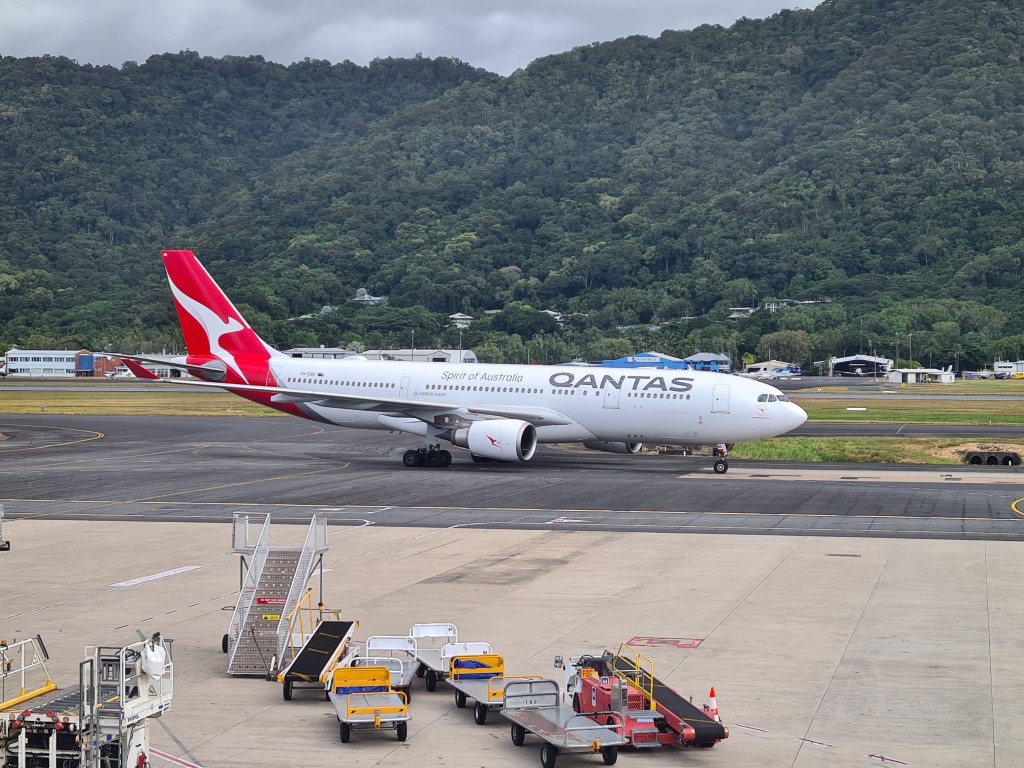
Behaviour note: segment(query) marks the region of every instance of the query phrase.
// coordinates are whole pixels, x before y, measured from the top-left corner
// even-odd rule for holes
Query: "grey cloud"
[[[62,55],[86,63],[119,65],[126,60],[143,61],[152,54],[189,49],[211,56],[259,54],[272,61],[287,64],[307,57],[364,64],[376,57],[449,56],[505,75],[537,58],[587,44],[638,34],[656,36],[666,29],[689,29],[704,23],[730,24],[742,16],[757,18],[771,15],[784,7],[812,7],[813,2],[778,0],[633,0],[521,0],[513,4],[507,0],[375,0],[372,4],[326,0],[106,0],[0,0],[0,54],[13,56]]]

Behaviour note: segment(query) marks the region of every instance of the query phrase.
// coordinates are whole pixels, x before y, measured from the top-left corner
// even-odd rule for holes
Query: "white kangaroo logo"
[[[233,355],[224,349],[220,344],[220,340],[224,335],[242,330],[247,327],[234,317],[230,317],[226,323],[219,318],[215,312],[182,292],[168,276],[173,295],[182,307],[202,326],[207,336],[211,352],[219,358],[237,374],[242,381],[248,381],[242,373]]]

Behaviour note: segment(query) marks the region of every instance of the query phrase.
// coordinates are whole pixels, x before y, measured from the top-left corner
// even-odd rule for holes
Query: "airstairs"
[[[288,617],[292,614],[306,590],[306,584],[317,568],[322,568],[322,555],[327,550],[326,535],[327,520],[325,513],[316,513],[311,520],[303,546],[272,546],[270,542],[270,515],[266,513],[255,514],[238,512],[234,514],[232,544],[232,550],[242,556],[240,567],[240,594],[222,648],[228,655],[227,674],[263,676],[290,663],[293,655]]]

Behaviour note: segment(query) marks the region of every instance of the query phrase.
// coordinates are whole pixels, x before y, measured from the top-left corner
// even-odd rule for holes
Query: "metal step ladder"
[[[242,555],[241,590],[224,644],[229,656],[227,674],[266,676],[273,669],[280,669],[292,660],[284,656],[289,653],[289,636],[288,617],[305,592],[306,584],[318,565],[322,565],[322,556],[326,549],[326,514],[318,513],[312,517],[303,547],[275,547],[270,544],[270,514],[234,513],[233,550]]]

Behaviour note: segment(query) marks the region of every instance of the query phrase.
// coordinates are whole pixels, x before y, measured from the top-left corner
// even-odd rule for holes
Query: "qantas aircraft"
[[[344,427],[396,431],[422,437],[424,446],[404,451],[404,466],[448,467],[453,457],[445,444],[467,449],[474,461],[530,462],[540,443],[580,443],[593,450],[625,454],[638,454],[644,442],[685,446],[714,445],[715,472],[725,473],[730,445],[783,434],[805,423],[806,413],[774,387],[761,382],[718,373],[685,370],[621,369],[562,366],[458,364],[366,360],[357,356],[340,360],[292,358],[268,346],[252,329],[191,251],[163,251],[163,259],[188,352],[174,364],[202,381],[172,380],[176,383],[219,388],[286,413]],[[155,361],[147,357],[128,355],[123,360],[139,378],[160,379],[138,363]]]

